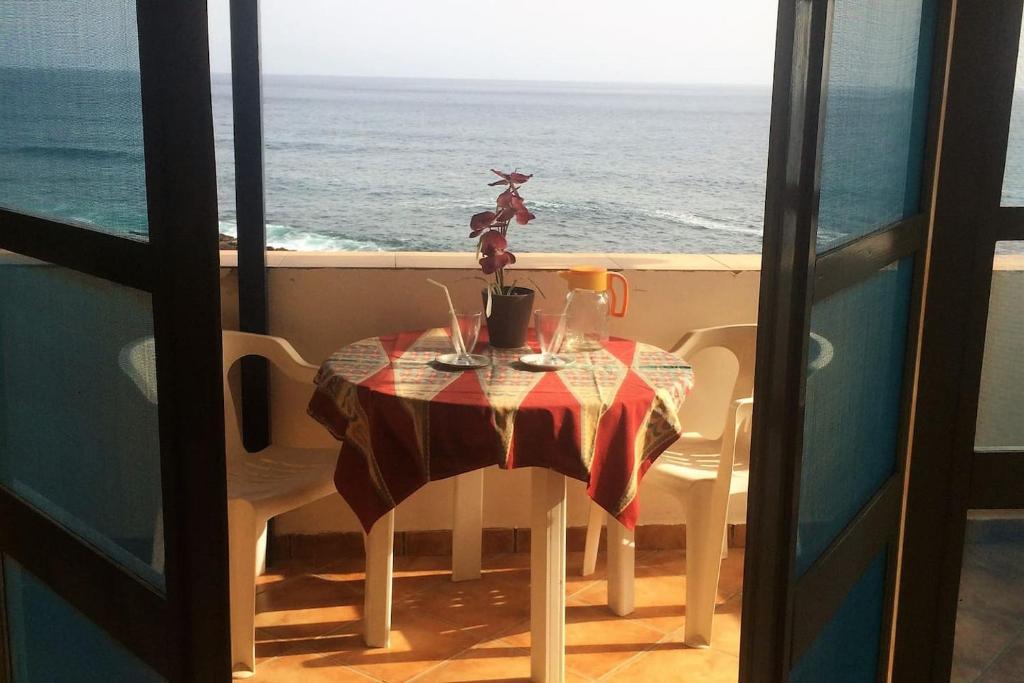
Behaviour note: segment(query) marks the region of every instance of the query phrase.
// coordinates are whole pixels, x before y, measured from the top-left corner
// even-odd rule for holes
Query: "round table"
[[[447,330],[433,329],[380,336],[355,342],[332,354],[320,367],[308,412],[342,442],[335,478],[336,487],[357,515],[373,542],[376,520],[388,516],[387,534],[390,538],[394,507],[429,481],[457,476],[455,508],[479,508],[482,483],[481,469],[495,464],[503,468],[532,467],[532,613],[534,679],[561,680],[564,672],[565,476],[586,482],[588,495],[621,524],[609,524],[609,571],[632,571],[632,567],[620,567],[611,556],[622,543],[630,543],[639,510],[637,491],[641,478],[657,457],[683,433],[677,413],[694,382],[691,367],[678,356],[650,345],[623,339],[610,339],[601,350],[574,354],[575,363],[559,372],[538,372],[517,360],[526,350],[493,349],[482,339],[475,351],[489,357],[488,367],[454,372],[434,362],[436,355],[453,350]],[[454,573],[479,576],[479,538],[460,542],[467,534],[456,523]]]

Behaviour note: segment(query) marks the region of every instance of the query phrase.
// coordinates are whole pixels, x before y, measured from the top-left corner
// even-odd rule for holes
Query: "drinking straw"
[[[426,278],[429,283],[439,287],[443,290],[446,297],[449,308],[452,332],[455,336],[452,341],[456,341],[458,355],[462,356],[468,354],[469,350],[466,349],[464,341],[451,297],[447,286],[430,278]]]

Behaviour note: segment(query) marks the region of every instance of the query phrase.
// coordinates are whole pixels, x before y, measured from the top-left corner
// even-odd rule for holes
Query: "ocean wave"
[[[662,218],[694,228],[713,231],[727,231],[761,235],[761,227],[744,223],[683,212],[676,212],[664,210],[641,210],[641,212],[651,217]]]
[[[113,159],[118,160],[134,160],[141,159],[143,155],[142,151],[120,150],[83,147],[75,147],[63,146],[59,147],[44,145],[22,145],[9,148],[10,152],[31,156],[49,157],[56,159],[103,160]]]
[[[268,224],[266,226],[266,241],[268,246],[297,251],[383,251],[382,247],[373,241],[353,239],[337,235],[328,234],[281,224]],[[220,232],[237,238],[237,223],[233,221],[220,221]]]

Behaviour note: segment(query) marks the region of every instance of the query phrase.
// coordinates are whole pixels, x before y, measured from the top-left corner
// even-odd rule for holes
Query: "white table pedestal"
[[[564,475],[546,468],[536,467],[532,469],[531,556],[531,680],[537,683],[562,683],[565,679],[565,667],[566,499],[566,484]]]

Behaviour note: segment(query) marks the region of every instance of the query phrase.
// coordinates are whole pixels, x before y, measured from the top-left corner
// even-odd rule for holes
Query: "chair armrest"
[[[720,468],[719,473],[731,472],[736,456],[736,447],[739,435],[749,429],[752,414],[753,402],[752,396],[734,401],[729,405],[727,417],[723,432],[722,447],[720,458]]]
[[[311,384],[319,368],[305,361],[288,341],[279,337],[232,331],[225,331],[223,335],[224,353],[224,373],[240,359],[247,356],[259,356],[267,359],[294,381]]]
[[[748,430],[752,419],[753,401],[753,397],[747,397],[734,402],[736,409],[736,422],[737,428],[741,426]]]

